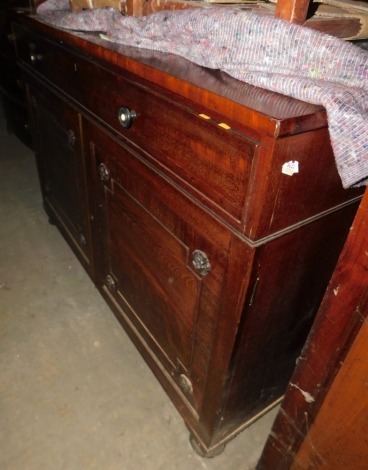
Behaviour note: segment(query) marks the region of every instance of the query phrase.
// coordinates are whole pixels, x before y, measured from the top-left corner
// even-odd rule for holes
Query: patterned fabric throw
[[[324,106],[327,112],[330,136],[338,171],[344,187],[368,185],[368,51],[349,43],[306,27],[294,25],[279,19],[230,8],[218,8],[192,9],[177,11],[163,11],[142,17],[127,17],[113,9],[86,10],[79,14],[71,14],[68,0],[49,0],[39,6],[38,13],[47,21],[59,27],[89,31],[103,31],[110,40],[121,44],[179,55],[199,65],[214,69],[219,69],[242,81],[310,103]]]

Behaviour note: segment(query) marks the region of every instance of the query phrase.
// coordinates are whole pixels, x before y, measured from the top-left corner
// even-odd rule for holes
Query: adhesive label
[[[287,175],[291,176],[294,174],[299,172],[299,162],[297,161],[291,161],[284,163],[282,167],[282,173]]]

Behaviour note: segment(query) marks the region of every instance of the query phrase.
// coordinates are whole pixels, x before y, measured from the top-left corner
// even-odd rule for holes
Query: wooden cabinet
[[[244,84],[218,72],[205,70],[180,58],[110,44],[95,35],[72,34],[50,27],[31,18],[19,18],[15,25],[18,58],[24,73],[32,115],[40,177],[45,207],[83,263],[91,277],[184,418],[196,449],[205,455],[216,455],[225,443],[281,399],[355,214],[361,191],[343,190],[336,171],[323,109]],[[299,171],[289,176],[283,169],[291,162],[299,162]]]

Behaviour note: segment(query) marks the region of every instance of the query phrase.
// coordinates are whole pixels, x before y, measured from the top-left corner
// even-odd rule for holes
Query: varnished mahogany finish
[[[89,226],[88,203],[86,196],[86,188],[85,167],[83,159],[81,135],[81,118],[75,109],[45,87],[40,87],[37,81],[29,79],[27,85],[32,87],[32,97],[29,101],[33,120],[33,129],[38,129],[34,136],[34,146],[36,153],[44,207],[52,222],[57,224],[60,229],[70,242],[73,249],[88,272],[93,275],[92,255],[91,250],[92,246]]]
[[[336,173],[324,109],[243,84],[217,71],[206,70],[177,57],[111,44],[94,35],[69,34],[29,18],[22,18],[15,25],[19,61],[24,71],[33,119],[45,207],[54,218],[92,278],[185,419],[199,449],[206,455],[216,454],[226,442],[282,396],[356,210],[359,190],[344,191]],[[301,171],[289,177],[281,172],[283,163],[298,159]],[[119,123],[119,109],[126,106],[134,118],[129,129]],[[49,136],[53,135],[67,156],[63,162],[51,144]],[[49,195],[45,175],[51,175],[56,188],[66,187]],[[87,240],[84,248],[78,245],[78,233],[83,229]],[[74,148],[69,147],[70,128],[74,133]],[[40,113],[50,120],[44,127]]]

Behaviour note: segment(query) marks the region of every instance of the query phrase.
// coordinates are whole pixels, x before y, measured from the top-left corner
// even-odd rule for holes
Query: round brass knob
[[[87,241],[85,236],[83,235],[85,234],[80,233],[79,236],[79,242],[81,246],[85,247],[87,245]]]
[[[98,168],[100,178],[104,183],[108,183],[110,179],[110,172],[109,170],[104,163],[101,163]]]
[[[67,133],[67,139],[68,145],[69,147],[74,148],[77,140],[76,136],[73,130],[71,129],[69,129]]]
[[[123,106],[119,108],[118,113],[118,119],[121,126],[127,129],[131,127],[133,123],[134,120],[136,119],[137,115],[135,111],[128,108],[128,107]]]
[[[204,277],[205,276],[209,273],[211,269],[211,265],[208,256],[203,251],[199,250],[194,250],[192,254],[192,264],[195,269],[200,275]]]
[[[35,65],[36,64],[39,62],[41,62],[43,57],[42,56],[41,54],[31,53],[30,55],[30,59],[31,63]]]
[[[110,291],[112,291],[116,290],[117,287],[115,279],[111,276],[113,275],[108,274],[106,277],[105,281],[106,285]]]
[[[192,384],[190,380],[186,375],[182,374],[179,377],[179,382],[180,386],[184,392],[188,394],[192,394],[193,392],[193,388]]]

